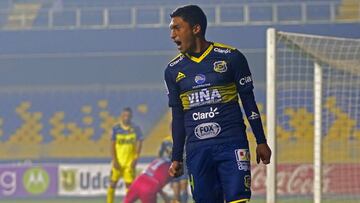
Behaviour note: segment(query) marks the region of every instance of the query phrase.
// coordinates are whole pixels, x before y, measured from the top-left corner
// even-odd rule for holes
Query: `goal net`
[[[282,32],[269,28],[267,35],[267,122],[269,142],[274,150],[273,165],[268,167],[268,202],[313,202],[317,203],[324,202],[328,203],[337,202],[360,202],[360,40]]]

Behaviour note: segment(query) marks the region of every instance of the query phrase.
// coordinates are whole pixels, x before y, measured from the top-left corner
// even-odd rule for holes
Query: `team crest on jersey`
[[[178,74],[176,78],[176,82],[180,82],[179,81],[186,77],[184,73],[180,72],[178,72]]]
[[[227,71],[227,65],[225,61],[218,61],[214,62],[214,71],[219,73],[223,73]]]

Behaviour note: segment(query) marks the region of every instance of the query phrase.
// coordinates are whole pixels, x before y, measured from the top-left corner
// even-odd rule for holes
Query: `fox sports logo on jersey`
[[[210,138],[215,137],[221,132],[221,128],[219,124],[214,122],[211,122],[207,123],[203,123],[198,125],[194,130],[194,132],[197,138],[202,139],[206,139]]]

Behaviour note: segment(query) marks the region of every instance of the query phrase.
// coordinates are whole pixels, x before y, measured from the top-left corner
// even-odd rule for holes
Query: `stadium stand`
[[[340,5],[338,11],[337,19],[342,20],[350,20],[359,19],[360,17],[359,9],[360,7],[360,2],[356,0],[342,0]]]
[[[163,68],[171,57],[176,54],[170,40],[168,40],[167,15],[176,2],[161,0],[151,1],[151,8],[147,7],[150,3],[145,0],[124,1],[112,0],[97,1],[93,0],[34,1],[16,0],[5,3],[0,1],[2,11],[0,15],[0,26],[4,31],[0,31],[0,74],[2,75],[0,97],[0,160],[25,159],[38,159],[109,158],[109,131],[122,107],[129,106],[135,109],[134,120],[138,122],[147,136],[144,146],[144,155],[149,156],[155,155],[162,137],[168,136],[170,118],[166,104],[167,100],[162,82]],[[208,1],[202,0],[198,2],[210,4],[205,9],[212,24],[209,33],[209,39],[230,44],[240,48],[248,58],[256,83],[256,96],[262,113],[265,102],[265,54],[264,50],[265,38],[264,34],[268,25],[275,25],[283,30],[359,38],[359,17],[353,9],[358,1],[345,0],[319,1],[303,1],[305,4],[294,4],[289,0],[245,0],[240,3],[234,0],[222,1]],[[296,157],[290,157],[285,153],[279,155],[279,161],[284,162],[298,161],[307,162],[312,150],[305,151],[309,155],[304,155],[303,144],[312,138],[313,119],[311,110],[289,106],[286,112],[288,119],[288,126],[277,126],[280,141],[288,144],[280,145],[293,151]],[[333,127],[327,133],[325,141],[329,144],[336,143],[338,139],[360,139],[360,123],[353,120],[349,111],[336,102],[336,97],[326,98],[326,110],[334,116]],[[108,24],[123,25],[132,23],[132,7],[137,9],[136,24],[155,25],[147,29],[135,27],[120,29],[110,29],[101,26],[107,20],[102,18],[104,9],[108,7]],[[346,155],[345,161],[356,161],[347,149],[347,145],[339,146]],[[82,25],[96,25],[102,28],[98,30],[80,29]],[[269,3],[277,3],[277,17],[273,20],[273,10]],[[162,19],[157,6],[168,6]],[[301,5],[308,5],[306,19],[303,18]],[[221,2],[221,16],[215,8]],[[335,15],[328,9],[336,4]],[[81,21],[77,22],[78,8],[81,12]],[[18,15],[21,9],[26,9],[26,15]],[[244,14],[246,8],[251,10],[248,16]],[[175,4],[183,4],[189,1],[181,0]],[[267,118],[262,114],[264,126]],[[248,136],[253,140],[250,128]],[[39,32],[35,27],[44,27]],[[63,30],[52,29],[61,26]],[[335,161],[337,157],[328,157]]]
[[[94,1],[51,0],[47,1],[31,0],[27,1],[23,0],[15,0],[3,5],[0,10],[2,21],[0,25],[4,29],[12,30],[21,29],[65,29],[84,28],[89,29],[118,28],[141,27],[163,27],[168,25],[168,15],[174,7],[191,2],[185,0],[179,1],[166,1],[160,0],[148,2],[143,0],[129,1],[117,1],[113,0],[101,1]],[[230,0],[226,1],[214,1],[209,2],[204,0],[196,2],[202,6],[207,14],[210,26],[227,26],[261,24],[289,24],[346,21],[355,22],[359,20],[358,16],[359,2],[355,0],[336,0],[320,1],[322,0],[296,2],[288,0],[261,0],[251,1],[247,0],[239,1]]]
[[[12,159],[16,157],[31,158],[55,158],[60,157],[64,158],[79,157],[100,157],[104,158],[108,156],[108,148],[111,136],[111,128],[117,121],[118,115],[122,108],[129,106],[134,109],[134,119],[142,128],[145,134],[149,133],[151,129],[157,122],[166,110],[166,106],[161,105],[165,100],[163,91],[155,90],[143,90],[139,91],[127,90],[104,90],[106,91],[96,90],[71,90],[34,92],[30,91],[20,94],[13,94],[5,93],[6,97],[1,104],[1,108],[0,115],[6,115],[6,119],[2,117],[1,129],[8,134],[1,136],[1,152],[2,159]],[[11,147],[22,142],[22,147],[15,152]],[[47,150],[46,154],[41,150]]]

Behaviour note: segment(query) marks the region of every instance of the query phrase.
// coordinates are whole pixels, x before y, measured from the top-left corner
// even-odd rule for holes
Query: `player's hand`
[[[120,165],[118,161],[113,161],[113,167],[116,169],[120,170]]]
[[[258,165],[260,162],[260,159],[264,164],[268,164],[270,163],[271,153],[272,153],[271,150],[267,144],[268,143],[261,143],[263,144],[258,144],[256,150],[256,157]]]
[[[173,161],[168,171],[170,176],[173,177],[178,177],[182,175],[183,173],[183,163],[178,161]]]

